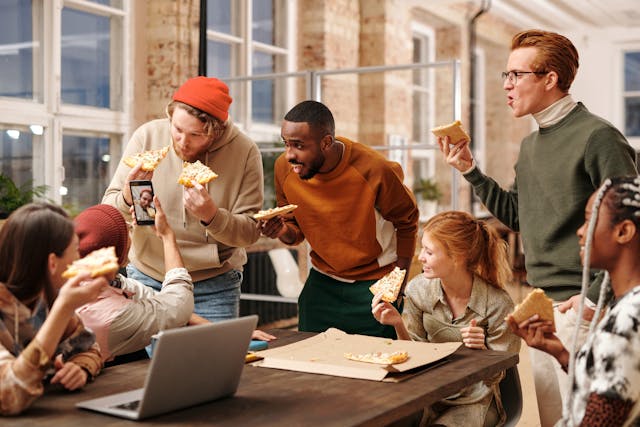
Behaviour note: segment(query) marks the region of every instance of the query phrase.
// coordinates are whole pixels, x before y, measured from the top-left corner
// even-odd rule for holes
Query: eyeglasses
[[[502,72],[501,74],[503,81],[508,78],[508,82],[513,85],[516,85],[517,83],[518,78],[524,75],[529,74],[547,74],[547,72],[545,71],[541,71],[537,72],[533,71],[512,71],[514,70],[510,71]]]

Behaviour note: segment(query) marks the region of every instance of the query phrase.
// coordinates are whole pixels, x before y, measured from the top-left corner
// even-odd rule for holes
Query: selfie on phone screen
[[[154,224],[156,210],[153,201],[153,189],[151,181],[131,181],[131,191],[134,204],[134,209],[137,225],[149,225]]]

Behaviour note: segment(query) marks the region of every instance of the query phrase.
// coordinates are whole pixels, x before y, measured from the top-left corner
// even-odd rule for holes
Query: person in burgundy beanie
[[[144,349],[151,341],[151,336],[162,330],[184,326],[190,321],[194,308],[192,282],[180,255],[174,233],[167,223],[165,214],[155,199],[157,211],[155,228],[156,238],[163,247],[164,254],[163,259],[167,272],[163,282],[161,291],[157,292],[134,279],[117,274],[110,287],[103,289],[97,299],[77,309],[77,313],[85,326],[94,332],[104,361],[110,361],[116,357]],[[114,246],[121,266],[126,266],[129,247],[129,235],[128,226],[121,212],[109,205],[101,204],[87,208],[74,219],[74,226],[78,239],[78,250],[81,257],[97,249]]]
[[[149,150],[171,147],[154,171],[143,171],[140,164],[132,169],[121,161],[101,202],[115,207],[126,216],[132,203],[130,180],[152,180],[155,194],[163,201],[168,222],[175,233],[184,262],[194,282],[195,312],[211,322],[238,317],[243,267],[247,260],[246,247],[256,242],[261,235],[252,216],[263,207],[263,171],[261,154],[256,144],[233,124],[229,111],[232,100],[228,86],[220,80],[212,77],[199,76],[187,80],[176,90],[166,109],[167,117],[145,123],[134,132],[123,153],[124,157]],[[154,235],[151,227],[139,226],[133,230],[127,275],[159,290],[166,273],[162,256],[162,244]],[[205,186],[196,183],[189,189],[177,183],[185,162],[201,161],[220,177]]]

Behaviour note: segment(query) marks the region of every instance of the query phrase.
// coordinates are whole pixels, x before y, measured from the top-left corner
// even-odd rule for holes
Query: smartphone
[[[156,210],[153,202],[154,192],[152,182],[149,180],[134,180],[129,182],[134,206],[134,212],[137,225],[153,225],[155,222],[155,218]]]

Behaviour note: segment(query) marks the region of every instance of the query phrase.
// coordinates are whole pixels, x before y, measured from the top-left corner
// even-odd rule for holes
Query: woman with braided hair
[[[391,303],[381,301],[381,294],[374,296],[372,303],[372,313],[380,323],[394,326],[399,339],[432,342],[461,342],[467,347],[480,350],[485,349],[518,352],[521,341],[509,328],[504,319],[514,308],[513,302],[503,287],[511,278],[506,244],[493,227],[467,213],[458,211],[450,211],[437,214],[428,221],[424,228],[419,259],[423,267],[423,273],[411,280],[407,286],[402,316]],[[458,393],[425,409],[423,422],[429,425],[464,426],[498,426],[503,424],[506,417],[498,391],[503,372],[492,379],[474,384]]]
[[[513,331],[524,339],[528,345],[546,352],[555,357],[564,370],[568,372],[572,385],[572,392],[565,404],[563,420],[558,423],[565,426],[607,426],[638,425],[640,408],[640,330],[640,176],[609,178],[590,198],[585,210],[585,222],[577,232],[580,242],[580,254],[583,265],[583,278],[582,299],[586,292],[590,266],[608,271],[601,289],[595,317],[585,343],[579,351],[568,351],[555,334],[551,322],[542,321],[535,315],[519,324],[510,316],[508,321]],[[601,319],[599,313],[607,298],[606,309]],[[609,277],[612,299],[609,294]]]

